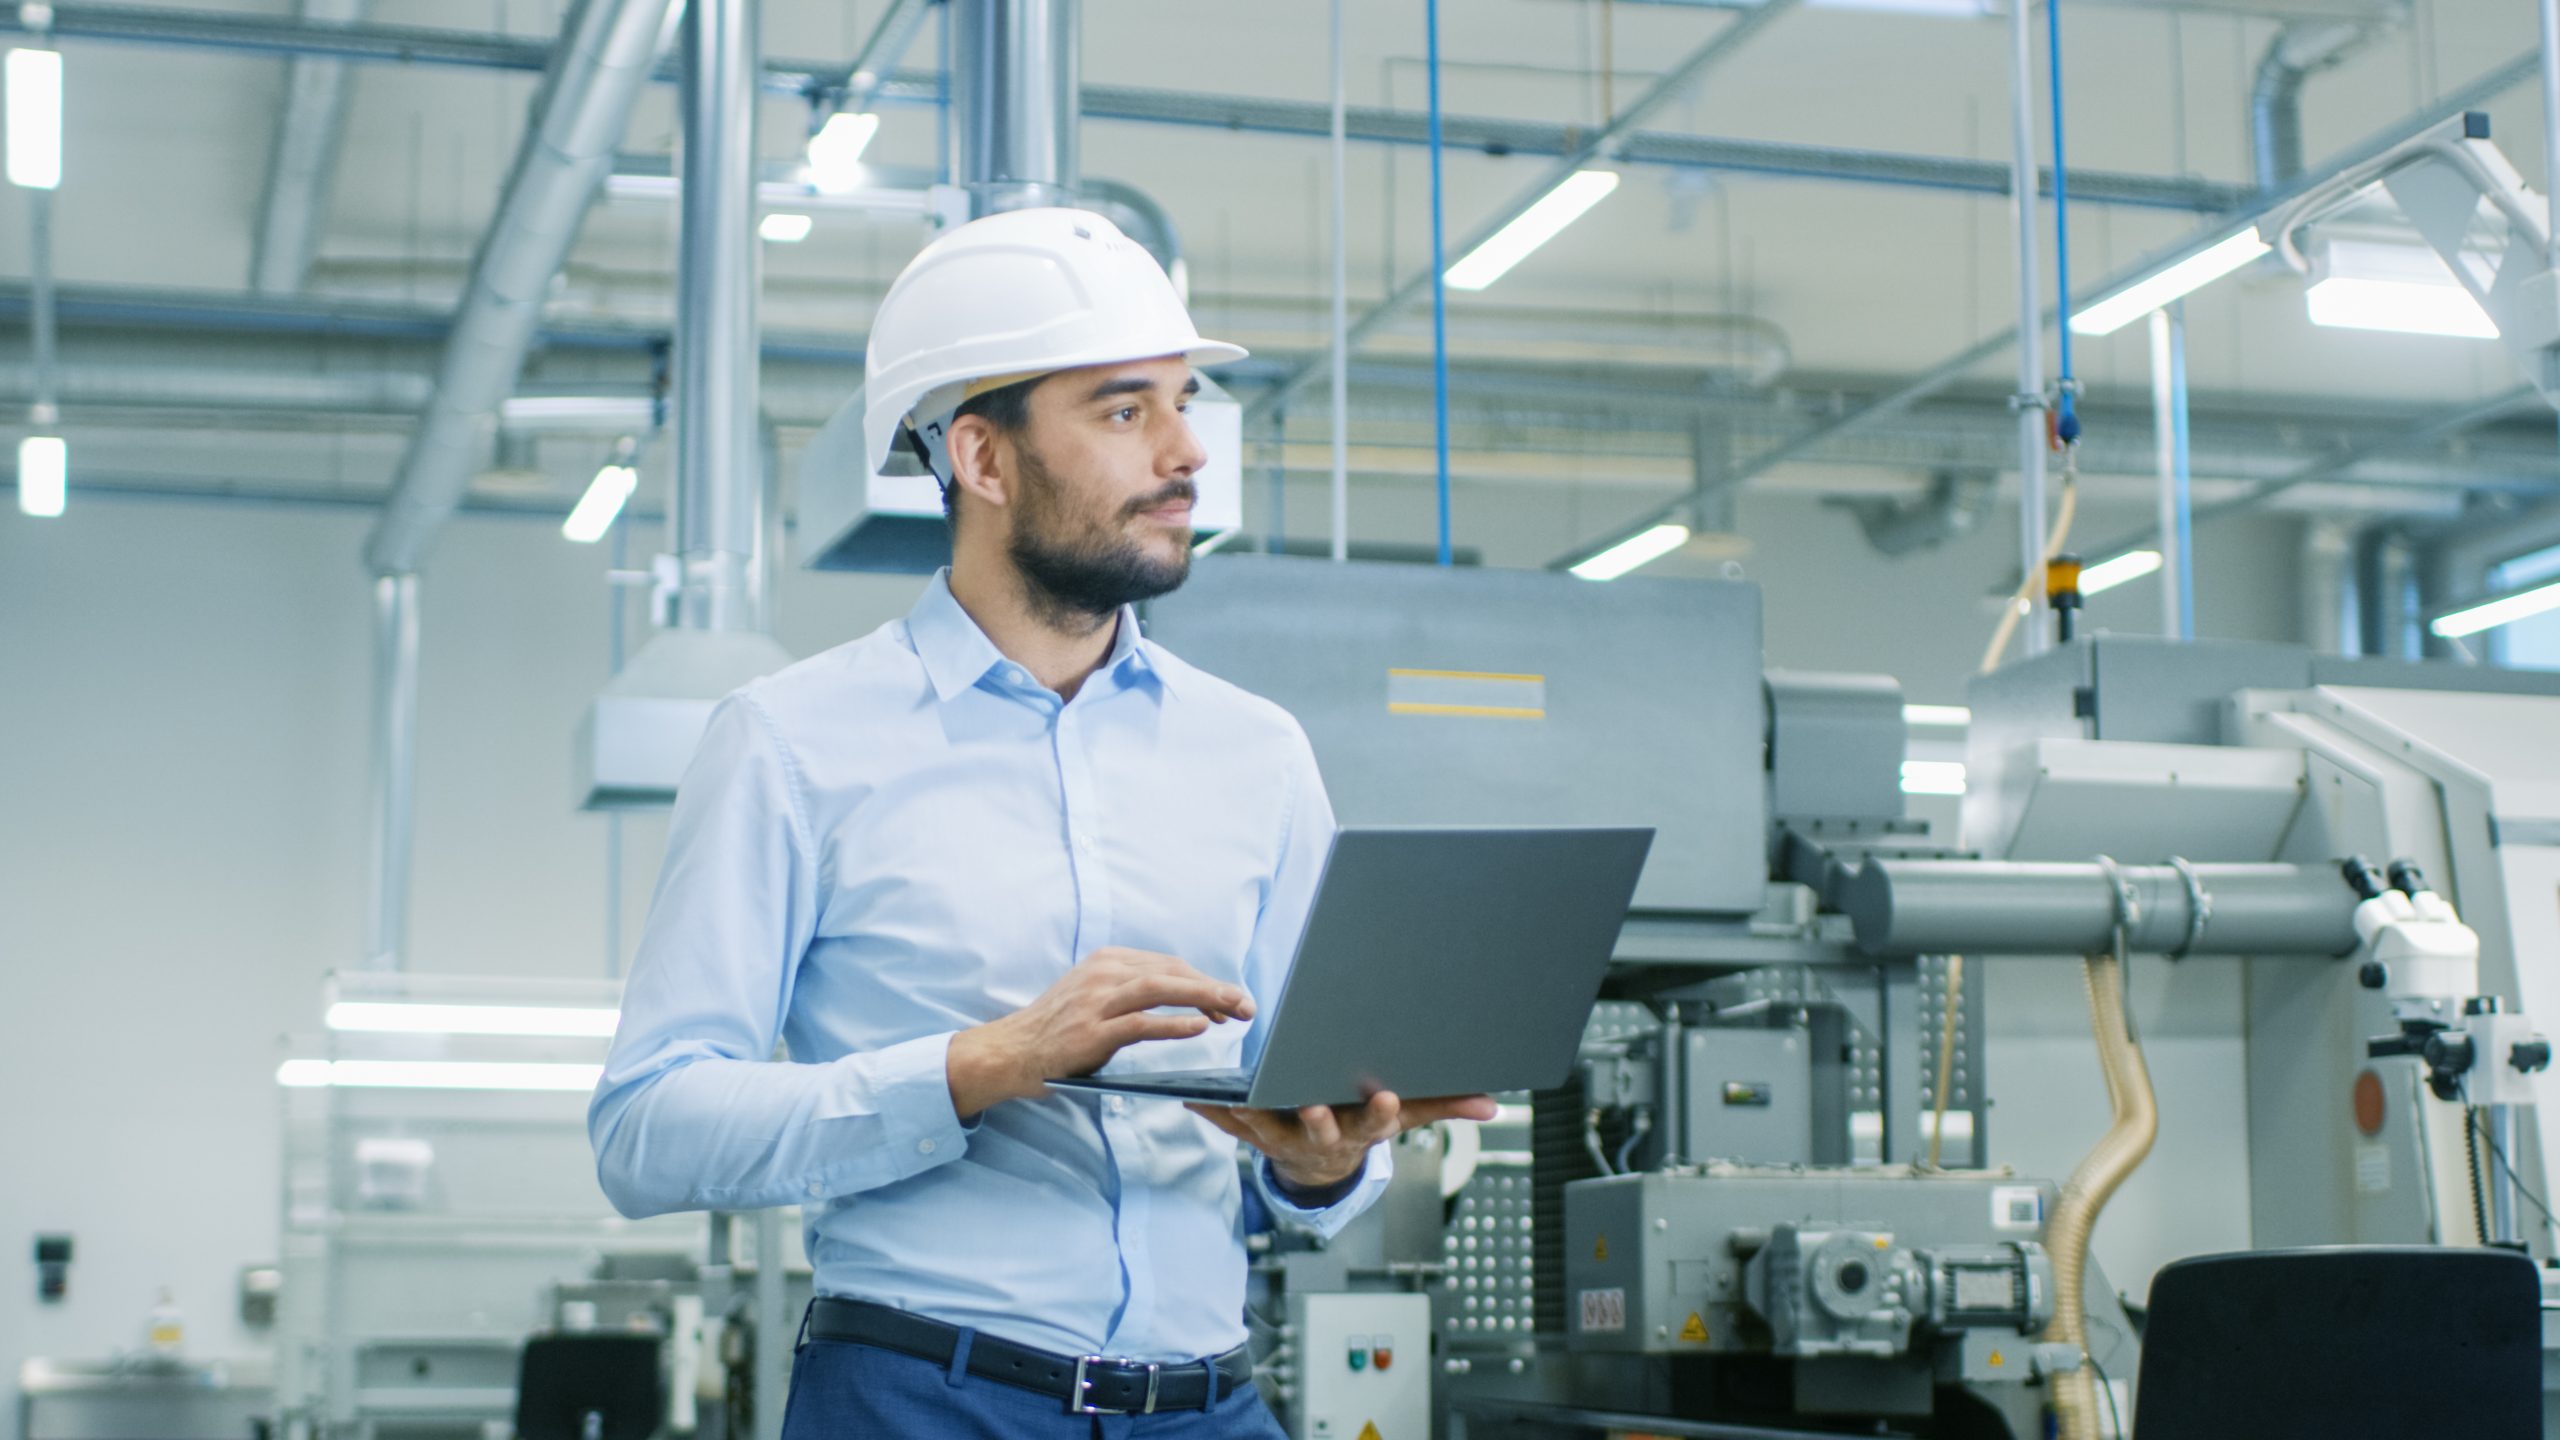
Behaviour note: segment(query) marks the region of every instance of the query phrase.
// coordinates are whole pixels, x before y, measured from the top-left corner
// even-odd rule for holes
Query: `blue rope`
[[[2069,323],[2072,292],[2070,281],[2070,245],[2065,157],[2064,100],[2060,22],[2061,0],[2048,0],[2048,41],[2053,150],[2053,186],[2057,240],[2057,283],[2060,299],[2059,351],[2060,363],[2059,406],[2055,435],[2064,445],[2079,440],[2082,428],[2076,410],[2076,387],[2072,331]]]
[[[1438,0],[1426,0],[1429,156],[1430,160],[1431,264],[1436,470],[1438,516],[1437,563],[1444,567],[1452,564],[1451,529],[1449,376],[1447,347],[1442,164],[1443,152]]]

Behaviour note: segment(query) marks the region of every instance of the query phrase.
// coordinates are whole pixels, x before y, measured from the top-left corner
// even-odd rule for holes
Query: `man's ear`
[[[1010,475],[1005,466],[1005,448],[999,430],[983,416],[971,415],[953,419],[945,436],[946,453],[953,473],[952,482],[976,502],[1000,508],[1009,503]]]

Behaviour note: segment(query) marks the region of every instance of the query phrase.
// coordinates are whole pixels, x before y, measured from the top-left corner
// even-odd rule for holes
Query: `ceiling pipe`
[[[1080,5],[1074,0],[946,0],[952,43],[951,79],[956,181],[969,195],[972,218],[1014,209],[1078,204],[1079,178]]]
[[[253,242],[250,286],[259,293],[290,294],[301,289],[318,249],[342,140],[351,78],[344,62],[300,55],[290,61]],[[307,22],[344,24],[363,21],[372,0],[301,0],[300,15]]]
[[[591,201],[609,170],[633,105],[649,76],[670,0],[579,0],[566,18],[555,64],[536,100],[513,168],[473,267],[472,277],[449,333],[437,387],[365,551],[366,562],[376,575],[413,572],[461,497],[498,404],[510,391],[540,325],[542,301],[565,259]]]
[[[673,385],[676,439],[675,544],[683,576],[673,621],[677,629],[763,630],[755,599],[764,588],[752,573],[762,508],[757,400],[760,363],[756,293],[760,256],[756,234],[755,69],[757,42],[755,0],[689,0],[684,18],[682,176]]]
[[[2338,65],[2373,38],[2376,30],[2370,25],[2326,20],[2289,22],[2271,41],[2256,70],[2249,110],[2254,173],[2259,189],[2270,191],[2301,175],[2305,163],[2301,115],[2301,93],[2310,76]]]
[[[374,24],[323,25],[289,19],[123,5],[68,4],[55,6],[55,32],[65,37],[227,52],[539,73],[546,69],[554,49],[548,42],[459,30]],[[2010,192],[2006,166],[1967,159],[1643,131],[1624,139],[1616,158],[1628,164],[1997,195]],[[1235,132],[1330,137],[1330,107],[1321,103],[1098,85],[1084,87],[1078,104],[1084,119],[1195,126]],[[2186,178],[2075,170],[2067,178],[2075,203],[2216,213],[2240,204],[2250,187]],[[1522,119],[1450,116],[1442,122],[1446,148],[1495,155],[1561,156],[1572,152],[1589,134],[1585,126]],[[760,74],[765,93],[798,97],[821,106],[847,80],[842,65],[769,60]],[[1353,106],[1346,111],[1347,139],[1421,147],[1426,141],[1427,121],[1419,112]],[[935,106],[947,99],[939,73],[903,70],[882,77],[869,93],[877,102]],[[15,9],[0,6],[0,34],[29,28]],[[661,65],[650,78],[672,83],[674,67]]]

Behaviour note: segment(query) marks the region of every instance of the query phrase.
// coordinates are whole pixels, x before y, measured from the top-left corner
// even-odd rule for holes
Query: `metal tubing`
[[[673,371],[677,457],[672,540],[684,574],[673,623],[684,629],[755,630],[754,572],[761,504],[757,399],[760,376],[756,305],[754,78],[757,37],[754,0],[689,0],[683,20],[683,179]]]
[[[755,1212],[755,1246],[757,1270],[753,1294],[757,1334],[752,1382],[755,1416],[752,1440],[781,1440],[795,1348],[786,1338],[793,1335],[784,1258],[783,1211],[769,1208]],[[707,0],[687,0],[691,4],[704,4]]]
[[[2492,1162],[2489,1189],[2492,1232],[2488,1242],[2499,1245],[2518,1245],[2521,1239],[2517,1222],[2516,1185],[2513,1170],[2516,1147],[2515,1109],[2511,1105],[2497,1104],[2485,1107],[2492,1151]]]
[[[1338,563],[1348,559],[1348,422],[1347,215],[1348,211],[1345,0],[1331,0],[1329,34],[1331,231],[1330,324],[1331,558]]]
[[[404,968],[413,844],[419,635],[417,578],[413,573],[376,576],[373,583],[373,642],[374,654],[371,887],[368,898],[365,968],[392,971]]]
[[[1875,859],[1862,864],[1843,888],[1842,909],[1851,917],[1860,949],[1874,955],[1967,954],[2088,955],[2112,948],[2114,928],[2123,909],[2106,867],[2093,863]],[[2128,948],[2136,952],[2229,955],[2344,955],[2358,944],[2351,916],[2358,899],[2331,866],[2207,864],[2190,865],[2207,896],[2206,917],[2191,933],[2190,892],[2180,870],[2168,864],[2122,864],[2114,869],[2132,895]]]
[[[2034,138],[2032,131],[2033,87],[2030,4],[2014,3],[2009,7],[2012,56],[2011,130],[2017,296],[2020,320],[2017,332],[2017,386],[2011,402],[2016,411],[2020,481],[2020,544],[2028,612],[2022,619],[2023,654],[2037,656],[2050,646],[2043,622],[2047,431],[2044,401],[2042,302],[2038,277]]]
[[[425,412],[367,547],[366,561],[377,575],[414,572],[438,530],[462,500],[484,430],[513,386],[540,322],[542,302],[612,161],[633,104],[650,70],[669,0],[580,0],[565,18],[555,69],[549,72],[448,337],[435,399]]]
[[[1770,23],[1794,8],[1801,0],[1770,0],[1765,4],[1735,20],[1663,74],[1606,125],[1542,172],[1538,179],[1493,212],[1459,243],[1445,247],[1448,254],[1464,255],[1472,252],[1581,168],[1613,157],[1624,140]],[[1401,309],[1430,291],[1440,276],[1440,266],[1435,262],[1404,278],[1382,302],[1346,330],[1345,345],[1355,350],[1396,318]],[[1323,367],[1312,359],[1296,367],[1247,408],[1247,420],[1265,415],[1310,383]]]
[[[958,183],[970,194],[972,217],[1020,208],[1074,204],[1079,182],[1077,98],[1080,68],[1077,0],[948,0],[953,39],[952,104],[958,127]]]
[[[1440,126],[1439,0],[1426,0],[1428,101],[1431,132],[1429,170],[1430,251],[1427,270],[1431,307],[1434,412],[1437,563],[1444,568],[1452,564],[1450,465],[1450,415],[1445,273],[1448,261],[1445,245],[1443,165],[1444,151]],[[1346,348],[1351,340],[1346,331],[1342,342]]]
[[[2288,23],[2271,42],[2256,71],[2250,99],[2250,129],[2255,177],[2260,190],[2274,190],[2300,174],[2304,164],[2300,106],[2302,90],[2310,75],[2334,66],[2371,36],[2368,27],[2340,21],[2310,20]]]
[[[2164,572],[2175,595],[2177,626],[2173,633],[2179,639],[2194,639],[2196,632],[2192,484],[2192,436],[2183,300],[2168,307],[2171,436],[2173,440],[2171,512],[2162,538],[2174,559]]]
[[[58,352],[57,298],[53,267],[53,191],[32,188],[25,193],[29,217],[29,327],[33,385],[31,420],[41,427],[58,423],[61,380]]]
[[[813,105],[810,126],[812,135],[837,113],[866,110],[908,50],[932,7],[932,0],[892,0],[860,48],[840,83],[829,87],[823,100]],[[760,67],[757,83],[765,81]]]
[[[291,294],[301,289],[317,250],[343,136],[350,77],[344,61],[297,55],[290,63],[253,242],[250,286],[260,293]],[[371,0],[301,0],[300,16],[310,22],[341,24],[362,21]]]
[[[2543,101],[2546,150],[2547,247],[2546,263],[2560,268],[2560,0],[2540,0],[2540,75]]]
[[[2147,316],[2153,391],[2153,418],[2157,474],[2157,521],[2163,538],[2164,573],[2172,575],[2184,558],[2175,538],[2179,530],[2176,494],[2177,430],[2170,353],[2172,338],[2169,313],[2165,307]],[[2184,638],[2175,584],[2164,583],[2160,588],[2161,634],[2174,638]]]

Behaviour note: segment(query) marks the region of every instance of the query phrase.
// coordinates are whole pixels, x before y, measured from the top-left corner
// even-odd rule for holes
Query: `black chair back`
[[[2532,1260],[2497,1249],[2341,1247],[2207,1256],[2174,1263],[2155,1276],[2143,1341],[2135,1440],[2350,1440],[2442,1436],[2474,1440],[2542,1440],[2541,1284]]]
[[[516,1432],[520,1440],[645,1440],[660,1428],[666,1405],[658,1339],[649,1335],[616,1334],[551,1334],[530,1339],[524,1348],[519,1373]]]

